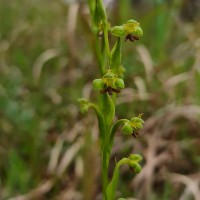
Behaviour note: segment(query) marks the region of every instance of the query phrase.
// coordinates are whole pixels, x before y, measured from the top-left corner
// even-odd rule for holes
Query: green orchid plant
[[[119,178],[119,170],[122,165],[129,165],[130,169],[135,173],[139,173],[141,171],[141,167],[139,163],[143,158],[137,154],[131,154],[128,158],[123,158],[117,162],[111,180],[108,179],[108,174],[111,152],[113,146],[115,134],[120,127],[122,132],[126,135],[130,135],[137,137],[139,131],[143,126],[144,122],[140,113],[140,115],[129,120],[127,119],[120,119],[115,122],[113,122],[115,114],[115,104],[116,96],[125,86],[123,78],[124,69],[121,65],[121,51],[123,40],[133,42],[139,39],[143,34],[142,29],[137,21],[133,20],[129,20],[124,24],[119,26],[111,27],[110,23],[108,23],[104,5],[103,4],[102,0],[88,0],[91,17],[91,25],[92,31],[95,37],[95,53],[100,71],[101,77],[93,81],[93,89],[99,92],[99,104],[89,102],[88,100],[82,98],[78,100],[80,104],[81,113],[86,113],[89,108],[93,109],[97,115],[99,127],[99,134],[101,155],[102,167],[102,176],[103,200],[114,200]],[[109,38],[108,36],[109,32],[116,38],[116,42],[112,49],[110,49]],[[99,37],[101,34],[102,38]]]

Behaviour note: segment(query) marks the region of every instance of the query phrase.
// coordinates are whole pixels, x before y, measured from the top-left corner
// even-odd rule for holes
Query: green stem
[[[99,108],[99,107],[92,103],[90,103],[90,107],[93,108],[96,113],[98,120],[99,124],[100,136],[101,145],[102,159],[102,166],[103,188],[103,199],[106,200],[107,200],[106,193],[106,189],[108,185],[108,164],[107,160],[108,160],[107,154],[108,150],[108,137],[109,135],[105,133],[109,133],[108,128],[106,128],[106,125],[103,114],[102,113]]]
[[[98,119],[98,123],[100,132],[100,135],[99,138],[100,136],[101,150],[103,149],[105,134],[106,136],[106,127],[104,117],[102,113],[99,108],[99,107],[92,103],[90,103],[90,107],[93,108],[96,114]]]
[[[108,171],[107,156],[107,148],[108,147],[104,146],[102,154],[102,166],[103,182],[103,200],[107,200],[106,190],[108,185]]]
[[[102,168],[103,172],[102,170],[103,178],[103,200],[107,200],[109,199],[106,194],[106,192],[108,184],[108,176],[109,160],[110,158],[108,148],[109,140],[110,126],[107,125],[106,128],[106,133],[104,139],[104,145],[102,151]]]
[[[106,194],[109,198],[109,200],[114,200],[115,198],[115,194],[117,187],[119,179],[119,170],[121,165],[128,164],[129,166],[130,162],[130,159],[126,158],[122,158],[116,165],[115,169],[113,173],[112,179],[109,184],[107,188]]]
[[[125,124],[123,123],[130,121],[126,119],[120,119],[111,127],[106,127],[106,132],[110,134],[106,134],[104,140],[104,144],[102,157],[103,157],[102,161],[103,185],[103,199],[105,200],[109,200],[109,196],[107,196],[107,192],[106,192],[108,185],[108,171],[110,158],[110,154],[113,144],[114,137],[117,130],[120,125]],[[122,163],[129,161],[126,159],[121,159],[124,161],[119,161],[118,166],[117,164],[118,168]]]
[[[107,135],[109,135],[109,138],[107,138],[107,142],[108,141],[106,145],[106,151],[105,149],[106,153],[105,151],[103,155],[104,156],[106,157],[104,158],[107,164],[106,167],[107,165],[107,169],[105,166],[105,170],[107,170],[106,174],[107,173],[108,174],[108,168],[110,159],[110,155],[112,148],[115,134],[117,130],[120,125],[126,122],[128,122],[128,120],[126,119],[121,119],[119,120],[110,128],[109,133],[111,133]]]
[[[129,120],[125,119],[121,119],[117,121],[112,127],[110,132],[109,145],[108,143],[109,149],[110,151],[112,148],[113,143],[114,139],[114,137],[119,126],[127,122],[129,122]]]

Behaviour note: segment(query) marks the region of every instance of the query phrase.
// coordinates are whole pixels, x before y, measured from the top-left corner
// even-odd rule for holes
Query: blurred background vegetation
[[[48,0],[1,0],[0,5],[0,199],[25,200],[34,199],[47,200],[76,200],[83,199],[88,200],[101,199],[101,178],[99,165],[97,121],[91,111],[85,116],[80,114],[76,101],[81,96],[95,101],[97,93],[91,90],[92,79],[99,77],[98,67],[95,59],[93,42],[94,37],[90,28],[90,18],[86,1]],[[200,0],[194,0],[140,0],[120,0],[110,1],[106,0],[106,4],[110,23],[114,26],[125,23],[129,19],[135,19],[140,22],[145,34],[139,42],[134,43],[124,42],[122,61],[126,70],[125,77],[126,88],[119,94],[116,109],[116,115],[120,118],[130,118],[144,112],[145,126],[138,139],[128,138],[119,133],[115,141],[115,145],[112,155],[113,162],[110,171],[111,175],[116,160],[131,153],[139,153],[144,156],[143,171],[135,177],[128,168],[122,166],[121,173],[119,197],[142,200],[198,200],[200,196],[200,85]],[[116,40],[110,37],[111,44]]]

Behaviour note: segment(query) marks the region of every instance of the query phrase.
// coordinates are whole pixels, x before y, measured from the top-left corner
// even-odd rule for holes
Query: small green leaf
[[[98,31],[98,24],[100,23],[100,19],[97,10],[96,12],[97,7],[96,5],[96,1],[92,0],[88,0],[88,3],[91,15],[92,23],[92,27],[95,33],[96,32]]]
[[[104,24],[108,23],[107,22],[107,19],[105,10],[102,0],[96,0],[97,11],[98,11],[99,16]]]
[[[121,64],[121,50],[122,42],[122,38],[119,37],[116,42],[111,52],[111,68],[114,72],[118,72],[119,70],[119,68]]]
[[[93,89],[95,90],[99,90],[104,89],[104,83],[102,79],[97,79],[93,80]]]
[[[113,101],[111,97],[108,93],[106,93],[100,96],[102,105],[103,115],[104,113],[105,122],[108,128],[110,126],[114,117],[115,113],[115,106]]]

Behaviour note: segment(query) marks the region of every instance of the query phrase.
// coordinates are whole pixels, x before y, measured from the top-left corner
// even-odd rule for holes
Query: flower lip
[[[125,37],[125,41],[130,40],[128,41],[134,42],[135,40],[139,40],[139,37],[129,34]]]
[[[114,93],[112,92],[119,93],[120,93],[120,90],[115,88],[109,87],[106,88],[100,91],[101,94],[103,94],[107,92],[108,92],[109,95],[112,95]]]
[[[131,135],[135,138],[137,138],[139,136],[139,132],[135,131],[133,131]]]

